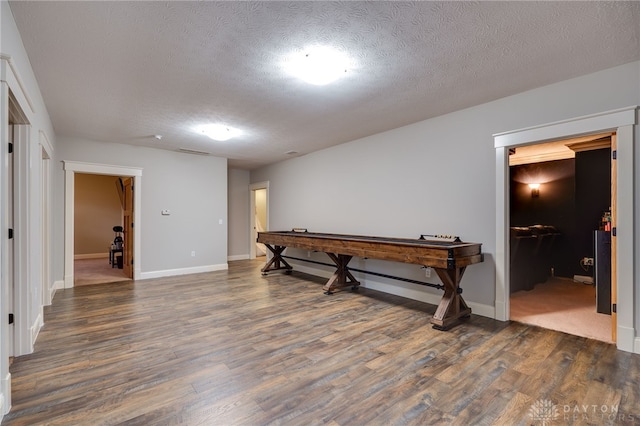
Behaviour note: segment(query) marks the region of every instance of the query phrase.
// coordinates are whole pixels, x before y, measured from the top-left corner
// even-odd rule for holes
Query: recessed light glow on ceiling
[[[297,52],[289,57],[285,65],[286,69],[293,75],[313,85],[325,85],[330,83],[345,75],[352,66],[351,61],[347,55],[340,51],[326,46],[318,46],[308,48],[301,52]]]
[[[198,132],[203,134],[214,140],[221,141],[225,141],[238,136],[242,133],[240,130],[227,126],[219,124],[210,124],[201,126],[197,130]]]

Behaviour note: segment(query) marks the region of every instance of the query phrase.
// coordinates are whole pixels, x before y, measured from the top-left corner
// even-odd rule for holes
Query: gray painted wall
[[[496,165],[493,134],[640,104],[640,62],[634,62],[431,119],[265,167],[251,173],[251,182],[269,181],[270,230],[285,230],[294,227],[307,227],[310,231],[405,237],[415,237],[423,233],[459,234],[466,241],[483,243],[485,262],[468,268],[462,282],[465,298],[477,312],[491,317],[495,299],[496,181]],[[426,279],[418,266],[359,260],[353,266],[413,278]],[[381,288],[378,280],[366,276],[364,282],[393,293],[422,300],[431,289],[395,282],[384,282]],[[636,149],[636,168],[640,163],[640,149]],[[640,305],[640,291],[636,291],[636,306]],[[636,223],[640,223],[640,215],[636,212]],[[640,187],[636,186],[636,196],[640,195]],[[640,260],[636,260],[636,268],[640,267]],[[636,144],[640,137],[636,132]]]
[[[142,273],[222,265],[227,264],[227,161],[223,158],[185,154],[164,150],[65,138],[58,138],[57,158],[61,160],[103,164],[142,168],[142,187],[135,190],[141,190],[141,225],[141,243],[142,250],[140,264]],[[54,252],[56,256],[54,260],[56,277],[62,279],[63,255],[63,237],[64,209],[57,208],[54,213],[54,240],[60,244]],[[58,163],[54,176],[54,196],[59,200],[64,200],[64,173],[62,163]],[[168,216],[160,215],[165,208],[172,213]],[[192,251],[196,251],[196,257],[191,256]]]

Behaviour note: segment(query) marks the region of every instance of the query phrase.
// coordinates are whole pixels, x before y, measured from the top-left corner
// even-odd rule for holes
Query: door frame
[[[51,305],[53,297],[53,293],[55,290],[51,273],[51,240],[50,236],[52,231],[51,222],[52,218],[50,212],[52,207],[51,200],[51,161],[53,150],[51,145],[45,132],[40,129],[40,141],[41,157],[40,168],[42,213],[41,222],[42,265],[41,275],[42,279],[42,305],[41,310],[46,306]]]
[[[127,177],[124,179],[120,179],[120,181],[123,186],[123,196],[122,225],[123,228],[122,235],[124,239],[124,245],[122,253],[123,271],[128,279],[133,279],[133,268],[135,265],[135,257],[133,254],[132,247],[135,251],[135,234],[131,232],[135,230],[135,219],[134,221],[135,213],[133,199],[135,196],[135,183],[133,178]],[[115,258],[111,261],[115,261]]]
[[[636,343],[634,319],[635,315],[634,282],[634,203],[634,136],[637,105],[624,108],[528,128],[494,134],[494,147],[496,151],[496,283],[495,318],[502,321],[509,321],[510,309],[509,304],[510,282],[509,260],[510,256],[509,224],[509,178],[508,153],[510,148],[547,142],[598,133],[613,132],[617,134],[617,236],[617,249],[615,261],[618,273],[616,285],[618,297],[617,312],[617,348],[624,351],[640,353],[640,338]]]
[[[14,229],[15,233],[21,232],[21,249],[29,256],[29,231],[33,225],[32,220],[39,214],[37,202],[31,205],[32,200],[29,196],[33,181],[30,171],[31,140],[30,135],[35,109],[22,81],[11,56],[0,52],[0,140],[0,215],[1,219],[0,234],[0,319],[0,364],[0,418],[11,409],[11,375],[9,368],[8,340],[9,336],[8,311],[8,299],[9,285],[7,272],[8,264],[8,210],[9,206],[8,195],[8,151],[10,114],[18,117],[17,123],[21,133],[20,145],[14,147],[15,174],[19,174],[15,183],[17,191],[20,195],[15,213],[21,215],[21,230]],[[33,309],[33,301],[30,296],[32,280],[15,283],[13,299],[15,312],[14,329],[15,336],[13,350],[14,354],[29,353],[33,343],[30,338],[40,330],[37,324],[30,324],[29,308]],[[20,260],[20,267],[29,268],[38,266],[36,261],[28,257]],[[20,271],[20,276],[26,279],[31,269]],[[16,340],[20,340],[20,345],[16,345]]]
[[[134,260],[133,280],[139,279],[141,275],[140,254],[142,249],[141,238],[141,209],[142,177],[142,168],[69,161],[63,161],[65,174],[65,206],[64,221],[65,225],[64,240],[64,288],[72,288],[74,284],[74,221],[75,181],[75,173],[81,173],[127,177],[133,177],[134,191]]]
[[[13,140],[14,146],[13,157],[13,228],[14,232],[13,247],[13,286],[14,333],[13,352],[15,357],[33,352],[33,344],[43,320],[39,316],[33,323],[35,303],[39,298],[32,302],[31,287],[36,269],[36,263],[31,261],[30,255],[35,246],[32,242],[31,233],[35,230],[31,222],[31,215],[35,206],[31,199],[32,195],[29,183],[30,177],[30,141],[31,125],[13,125]]]
[[[256,259],[256,247],[255,245],[257,236],[256,234],[255,211],[256,207],[255,200],[255,192],[262,189],[266,189],[266,217],[265,230],[269,230],[269,181],[264,181],[249,185],[250,202],[249,213],[250,218],[249,241],[249,259]]]

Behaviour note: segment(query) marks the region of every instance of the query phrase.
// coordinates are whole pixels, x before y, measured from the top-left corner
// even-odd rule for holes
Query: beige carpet
[[[90,259],[74,260],[74,285],[79,286],[123,281],[130,280],[125,275],[122,269],[112,268],[107,258],[103,258],[99,259]]]
[[[511,295],[510,302],[510,316],[511,320],[577,335],[611,343],[611,315],[596,313],[595,286],[575,282],[570,279],[557,277],[536,285],[532,291],[520,291]]]

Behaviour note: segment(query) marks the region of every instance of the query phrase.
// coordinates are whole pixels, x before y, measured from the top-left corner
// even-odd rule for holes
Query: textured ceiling
[[[640,2],[180,2],[17,1],[10,4],[57,135],[170,149],[189,149],[229,158],[229,166],[249,169],[288,158],[288,150],[303,154],[555,82],[640,59]],[[289,54],[313,44],[329,44],[351,55],[357,64],[340,81],[328,86],[310,86],[288,75],[280,66]],[[192,130],[196,125],[221,121],[245,132],[240,138],[218,143]],[[163,135],[161,141],[153,138],[154,133]]]

